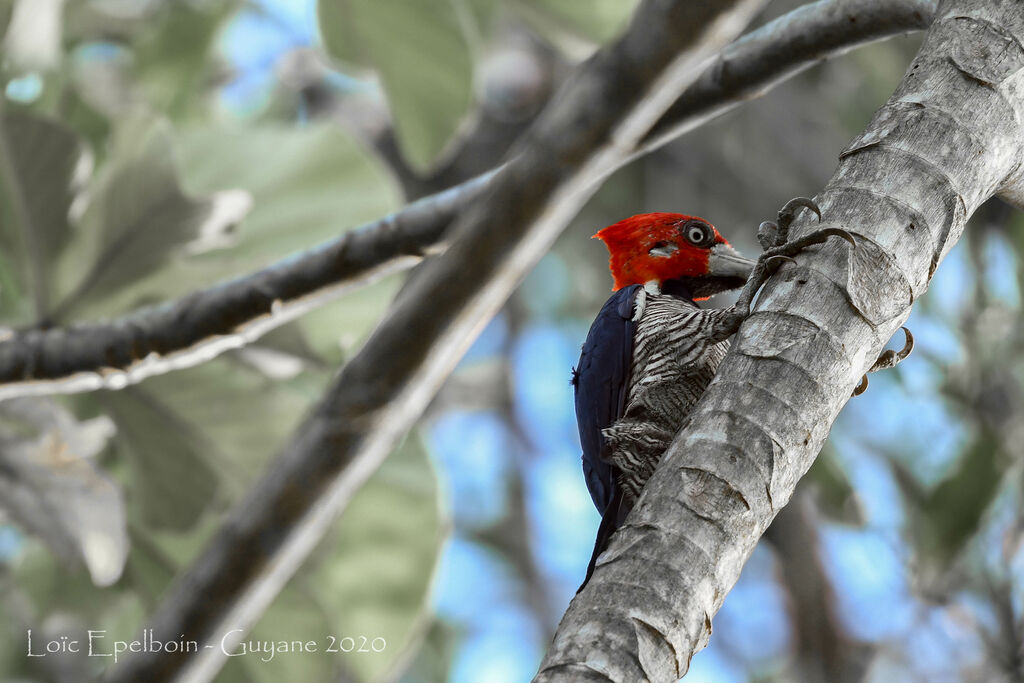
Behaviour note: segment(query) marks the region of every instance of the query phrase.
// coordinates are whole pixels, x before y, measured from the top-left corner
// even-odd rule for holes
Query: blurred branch
[[[508,478],[506,492],[508,510],[496,524],[472,535],[474,540],[499,552],[521,581],[522,603],[529,608],[543,634],[544,641],[550,639],[559,616],[553,607],[557,602],[552,598],[550,586],[538,565],[532,543],[531,527],[526,501],[527,494],[523,472],[529,462],[523,458],[512,458],[513,467]]]
[[[302,255],[286,258],[260,271],[161,305],[142,309],[108,322],[88,323],[59,328],[15,331],[0,343],[0,399],[16,396],[89,391],[102,387],[118,388],[152,375],[197,365],[226,350],[249,342],[347,290],[383,274],[406,268],[420,260],[421,253],[439,248],[447,224],[479,198],[497,171],[492,171],[444,192],[427,197],[384,219],[356,229]],[[735,42],[712,64],[655,126],[658,135],[646,135],[637,147],[647,151],[762,93],[803,69],[862,43],[922,28],[932,17],[935,3],[924,0],[893,0],[885,4],[864,0],[822,0],[779,18]],[[608,172],[628,161],[621,157],[608,166]],[[842,28],[850,29],[849,42],[841,42]],[[778,31],[780,40],[769,39]]]
[[[494,179],[486,197],[455,221],[451,248],[433,261],[418,287],[396,304],[357,355],[348,362],[322,401],[246,499],[238,505],[189,571],[169,590],[152,621],[155,636],[211,641],[230,629],[250,628],[309,554],[356,491],[389,454],[417,419],[483,326],[545,252],[605,174],[609,173],[699,72],[698,67],[740,32],[766,0],[725,0],[717,3],[647,0],[640,5],[625,35],[580,66],[555,100],[537,120],[502,171]],[[190,658],[181,653],[151,653],[130,658],[111,672],[111,681],[166,680],[211,680],[224,662],[220,648],[202,648]]]
[[[862,680],[871,657],[869,646],[857,643],[844,634],[836,614],[835,595],[821,559],[821,548],[815,503],[806,486],[798,489],[790,503],[780,511],[764,536],[774,547],[781,571],[781,582],[790,599],[790,611],[796,643],[795,678],[806,683],[857,683]]]
[[[1010,582],[1004,579],[996,579],[990,577],[986,585],[990,603],[995,608],[996,626],[993,630],[981,626],[979,633],[983,640],[988,656],[986,663],[989,668],[988,674],[994,677],[1004,677],[1007,681],[1024,679],[1024,624],[1019,614],[1015,613],[1014,605],[1016,601]]]
[[[500,164],[512,146],[530,126],[550,99],[558,83],[568,70],[555,50],[535,38],[525,36],[487,57],[480,71],[482,83],[479,106],[470,124],[436,167],[424,174],[417,174],[405,164],[392,127],[384,129],[375,141],[375,148],[389,163],[400,179],[407,199],[419,198],[463,182]]]
[[[747,101],[762,96],[776,86],[808,68],[870,42],[928,28],[935,14],[937,0],[900,0],[888,2],[873,0],[820,0],[800,7],[746,35],[725,49],[701,76],[670,108],[645,138],[638,154],[646,153],[728,111]]]
[[[798,481],[812,464],[855,385],[925,292],[938,264],[959,239],[971,214],[1018,172],[1024,148],[1024,81],[1024,18],[1017,3],[943,0],[923,45],[893,94],[840,156],[836,173],[816,197],[825,224],[856,234],[856,247],[831,243],[800,253],[768,282],[751,316],[744,321],[715,377],[666,452],[635,507],[599,559],[589,584],[570,604],[536,680],[561,680],[571,672],[603,680],[676,681],[687,672],[693,654],[707,645],[714,617],[768,524],[791,497]],[[806,219],[796,229],[799,236],[818,227]]]
[[[569,68],[557,60],[557,55],[553,49],[532,37],[514,41],[519,47],[507,46],[486,58],[484,65],[477,70],[483,83],[478,106],[465,130],[458,136],[437,165],[426,173],[418,173],[406,161],[392,125],[378,123],[389,120],[386,111],[375,115],[345,116],[346,123],[369,142],[400,184],[407,200],[416,199],[456,185],[500,165],[512,146],[529,127],[551,97],[557,82],[561,82]],[[428,263],[422,261],[408,273],[396,298],[419,286],[419,280]],[[343,104],[339,109],[344,112],[346,108]]]
[[[503,347],[499,355],[503,359],[501,376],[493,381],[492,386],[500,393],[496,410],[508,430],[507,449],[510,468],[507,478],[505,513],[497,523],[477,534],[478,540],[494,548],[503,555],[521,580],[523,594],[522,601],[529,607],[543,634],[542,642],[548,641],[553,634],[560,614],[550,586],[538,561],[529,511],[527,481],[529,469],[534,463],[536,441],[520,422],[516,408],[514,369],[509,361],[513,356],[513,344],[521,337],[525,323],[525,313],[517,296],[509,300],[503,310],[509,324]],[[441,393],[445,393],[451,381],[446,384]]]

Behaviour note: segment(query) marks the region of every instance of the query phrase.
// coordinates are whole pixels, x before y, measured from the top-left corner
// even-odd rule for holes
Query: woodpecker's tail
[[[625,519],[631,507],[624,502],[623,491],[621,487],[616,487],[616,491],[611,502],[605,510],[598,530],[593,553],[587,568],[585,579],[578,589],[577,593],[583,590],[593,573],[596,565],[597,558],[607,547],[612,535],[619,527]]]

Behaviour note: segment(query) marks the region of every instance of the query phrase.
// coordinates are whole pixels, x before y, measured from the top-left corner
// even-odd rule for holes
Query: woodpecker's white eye
[[[710,247],[714,242],[714,231],[708,224],[698,221],[691,221],[683,227],[685,237],[688,242],[697,247]]]

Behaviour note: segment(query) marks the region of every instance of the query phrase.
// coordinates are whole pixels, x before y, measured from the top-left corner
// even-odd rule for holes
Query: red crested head
[[[710,223],[701,218],[674,213],[649,213],[636,215],[602,229],[593,236],[602,240],[610,252],[609,266],[614,279],[614,291],[630,285],[654,282],[659,285],[668,280],[685,278],[696,279],[707,278],[716,280],[718,286],[710,287],[715,291],[723,291],[741,286],[749,274],[754,262],[739,255]]]

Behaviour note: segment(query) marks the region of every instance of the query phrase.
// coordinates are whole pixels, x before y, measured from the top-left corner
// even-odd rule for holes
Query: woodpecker
[[[593,237],[602,240],[609,250],[613,292],[593,322],[572,375],[585,481],[602,519],[583,586],[590,579],[597,559],[632,508],[667,447],[706,388],[728,350],[728,339],[748,315],[752,298],[779,258],[785,259],[809,245],[823,242],[833,234],[855,244],[852,237],[842,229],[826,228],[789,243],[788,226],[803,207],[822,217],[818,208],[810,199],[796,198],[779,211],[779,223],[764,222],[758,235],[766,249],[757,261],[742,257],[706,219],[674,213],[650,213],[633,216],[600,230]],[[720,292],[744,287],[735,306],[722,309],[703,309],[696,303]]]

